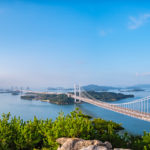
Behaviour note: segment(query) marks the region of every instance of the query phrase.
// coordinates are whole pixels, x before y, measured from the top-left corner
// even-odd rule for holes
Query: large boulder
[[[56,140],[60,145],[58,149],[59,150],[112,150],[112,146],[111,143],[107,142],[104,143],[100,141],[96,140],[85,140],[78,138],[60,138]]]
[[[103,146],[97,146],[91,145],[85,148],[80,149],[82,150],[108,150],[107,147]]]
[[[114,150],[130,150],[132,149],[128,149],[118,148],[114,148]]]

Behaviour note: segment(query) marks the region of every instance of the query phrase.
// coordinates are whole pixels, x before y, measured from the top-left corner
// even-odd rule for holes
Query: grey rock
[[[87,147],[83,147],[82,149],[79,150],[94,150],[95,146],[93,145],[91,145]]]
[[[98,146],[93,150],[111,150],[107,148],[108,147],[102,146]]]
[[[107,141],[103,143],[105,144],[105,145],[108,149],[112,149],[112,144],[109,142]]]
[[[65,138],[60,138],[56,140],[60,145],[57,150],[112,150],[112,145],[111,143],[107,141],[105,142],[104,143],[98,140],[85,140],[78,138],[67,138],[63,137]],[[131,150],[131,149],[115,148],[113,150]]]
[[[112,150],[111,147],[112,149],[112,145],[108,142],[102,143],[101,141],[95,140],[85,140],[77,138],[60,138],[56,140],[60,145],[57,150]]]
[[[65,141],[62,145],[60,149],[61,150],[74,150],[74,146],[76,142],[80,140],[81,139],[70,139],[72,138],[65,140],[67,141],[63,140]],[[62,139],[61,141],[63,141]]]
[[[118,148],[114,148],[114,150],[130,150],[132,149],[128,149]]]
[[[104,146],[97,146],[91,145],[85,148],[79,149],[82,150],[109,150]]]

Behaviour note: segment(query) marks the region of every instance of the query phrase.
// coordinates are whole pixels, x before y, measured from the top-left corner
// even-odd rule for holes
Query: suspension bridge
[[[68,97],[73,97],[76,103],[80,103],[82,101],[99,107],[113,111],[119,113],[132,117],[143,120],[148,121],[150,122],[150,96],[143,98],[131,101],[131,102],[122,103],[114,104],[101,101],[96,99],[90,95],[83,89],[78,85],[75,85],[74,88],[74,94],[67,93]]]
[[[85,102],[99,107],[112,111],[122,114],[139,119],[150,122],[150,96],[143,98],[139,99],[124,103],[116,103],[118,104],[104,102],[96,99],[93,97],[86,91],[78,85],[74,85],[74,92],[72,93],[67,93],[49,92],[45,92],[33,91],[35,92],[28,90],[24,90],[23,92],[33,93],[38,94],[36,93],[45,94],[58,94],[56,95],[63,94],[67,94],[68,97],[72,97],[74,99],[75,103],[78,103]]]

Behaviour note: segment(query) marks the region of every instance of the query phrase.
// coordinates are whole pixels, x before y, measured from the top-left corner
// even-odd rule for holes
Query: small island
[[[42,101],[51,103],[61,105],[65,105],[74,104],[74,99],[70,97],[69,97],[65,94],[43,94],[29,93],[31,94],[27,93],[26,95],[22,96],[21,95],[21,99],[30,100],[40,100]]]
[[[26,95],[21,96],[21,99],[28,100],[40,100],[42,101],[51,103],[61,105],[65,105],[74,104],[74,99],[70,97],[67,96],[67,94],[49,94],[29,93],[24,94]],[[106,102],[111,102],[116,101],[127,98],[131,98],[135,96],[133,95],[127,95],[120,93],[106,92],[102,92],[88,91],[88,94],[92,96],[94,98],[101,101]],[[84,93],[84,92],[80,94],[86,95]]]
[[[146,90],[144,89],[136,88],[134,89],[130,89],[120,90],[120,92],[144,92]]]
[[[135,96],[131,94],[130,95],[126,95],[121,93],[107,92],[102,92],[88,91],[87,93],[94,98],[101,101],[106,102],[111,102],[121,100],[121,99],[132,98]]]
[[[137,88],[139,89],[133,89],[127,91],[129,92],[142,92],[146,90],[142,89],[141,89]]]

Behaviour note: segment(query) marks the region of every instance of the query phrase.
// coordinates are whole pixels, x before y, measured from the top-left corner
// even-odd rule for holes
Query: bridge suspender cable
[[[117,104],[108,103],[98,100],[93,97],[86,91],[78,85],[75,85],[74,88],[74,95],[70,95],[75,99],[75,102],[79,102],[83,101],[97,106],[106,109],[120,113],[126,115],[137,118],[142,120],[149,121],[150,121],[150,117],[149,108],[150,110],[149,106],[150,96],[140,99],[139,99],[129,102]]]

